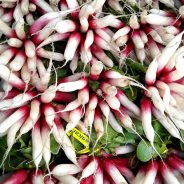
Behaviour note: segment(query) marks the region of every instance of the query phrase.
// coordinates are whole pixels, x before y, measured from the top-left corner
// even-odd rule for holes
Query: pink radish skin
[[[110,110],[108,118],[109,122],[109,123],[114,130],[119,133],[122,133],[123,135],[123,129],[119,124],[112,112]]]
[[[66,122],[69,122],[69,112],[60,112],[66,107],[60,104],[58,104],[55,108],[55,110],[58,114],[60,118],[64,119]],[[59,112],[60,113],[58,113],[58,112]]]
[[[121,174],[117,168],[110,159],[106,158],[108,159],[104,159],[103,162],[103,166],[106,171],[111,177],[115,183],[118,183],[127,184],[127,183],[125,179]]]
[[[81,107],[79,107],[74,110],[70,112],[69,117],[69,123],[67,124],[65,132],[67,133],[68,132],[77,126],[77,124],[80,120],[82,117],[83,111]]]
[[[1,32],[4,32],[2,33],[6,35],[6,36],[11,38],[16,37],[16,34],[14,30],[7,25],[4,21],[0,19],[0,28]]]
[[[24,169],[20,169],[22,170],[14,171],[12,175],[11,175],[6,179],[4,179],[6,180],[1,183],[3,184],[23,184],[26,180],[28,177],[28,171]]]
[[[144,179],[143,184],[147,184],[149,181],[149,184],[154,184],[154,180],[155,181],[159,166],[159,164],[155,161],[151,162],[153,161],[150,161],[147,166],[147,170],[145,174],[145,178]]]
[[[98,99],[96,95],[97,94],[92,93],[90,96],[89,102],[88,105],[90,106],[88,106],[90,110],[92,110],[96,109],[98,103]]]
[[[141,183],[142,184],[143,183],[146,171],[146,166],[142,166],[141,169],[140,168],[133,182],[135,184],[140,184]]]
[[[121,50],[121,55],[122,59],[124,59],[128,57],[128,56],[132,51],[134,46],[133,45],[131,42],[128,42],[125,47],[125,48]]]
[[[67,45],[64,52],[64,58],[67,60],[65,61],[69,61],[72,60],[75,54],[77,48],[81,40],[81,36],[80,34],[76,32],[77,33],[73,33],[71,34],[67,43]]]
[[[32,130],[32,156],[34,163],[36,167],[36,170],[38,170],[39,165],[42,159],[42,154],[43,156],[42,152],[43,146],[41,135],[40,125],[40,121],[36,121],[38,122],[35,124],[33,129]]]
[[[94,176],[94,184],[103,184],[103,171],[101,166],[100,165],[100,160],[96,158],[96,159],[98,163],[98,167],[96,172]]]
[[[60,102],[69,102],[75,99],[75,94],[71,93],[59,92],[60,91],[56,92],[55,96],[53,100],[53,101]]]
[[[0,128],[0,133],[2,133],[9,129],[9,128],[19,120],[25,116],[28,112],[28,108],[29,109],[27,106],[23,106],[20,108],[11,115],[6,119],[2,122],[1,121]]]
[[[24,45],[25,49],[25,53],[27,57],[31,58],[35,56],[36,52],[36,50],[35,46],[33,42],[29,40],[27,40]]]
[[[81,168],[83,169],[88,165],[90,161],[90,157],[87,155],[81,155],[78,160],[78,162]]]
[[[153,85],[154,84],[156,80],[156,76],[158,65],[157,61],[156,60],[155,58],[150,64],[146,72],[145,80],[147,85]]]
[[[60,33],[60,34],[73,32],[77,31],[78,27],[78,26],[74,21],[70,20],[63,20],[59,22],[58,22],[55,27],[54,29],[59,33]]]
[[[113,67],[113,62],[105,53],[102,49],[97,46],[98,45],[93,44],[91,48],[92,49],[92,53],[105,65],[109,67]]]
[[[167,183],[172,182],[174,184],[180,184],[180,183],[171,170],[168,166],[168,165],[165,164],[164,166],[164,164],[160,162],[159,165],[159,169],[164,179]]]
[[[117,93],[117,88],[114,86],[113,86],[106,82],[102,82],[100,85],[100,87],[104,93],[105,93],[110,96],[114,97]]]
[[[54,108],[51,104],[47,103],[49,104],[44,104],[43,109],[43,110],[47,124],[51,127],[53,126],[54,121],[56,112],[55,112]]]
[[[94,159],[92,159],[89,163],[82,171],[82,173],[80,179],[81,180],[90,176],[90,175],[95,174],[96,170],[98,167],[98,163],[95,157]]]
[[[128,99],[128,98],[122,91],[118,90],[118,91],[117,95],[116,95],[122,105],[132,112],[137,116],[139,117],[140,115],[140,111],[139,107],[136,106],[133,102]]]
[[[57,184],[65,184],[63,183],[68,184],[66,183],[74,184],[78,184],[79,182],[79,180],[75,177],[71,175],[66,175],[62,176],[55,176],[60,182]],[[48,184],[50,184],[49,182]]]
[[[152,115],[151,110],[152,105],[150,100],[148,98],[144,97],[141,101],[141,117],[143,129],[147,138],[150,142],[152,145],[154,141],[154,130],[151,123],[152,122],[151,113]]]
[[[52,35],[47,38],[40,43],[37,48],[40,48],[53,42],[61,41],[64,40],[69,37],[69,34],[67,33],[62,33],[64,34],[58,33],[56,33]]]
[[[42,155],[43,153],[43,158],[45,161],[47,168],[49,168],[49,163],[51,158],[50,143],[50,129],[45,120],[45,118],[44,120],[43,118],[41,131],[41,135],[43,147]]]
[[[82,78],[76,81],[70,82],[68,82],[61,83],[57,86],[57,90],[63,92],[71,92],[82,89],[86,86],[88,82],[86,78]]]
[[[52,20],[58,17],[59,16],[59,12],[50,12],[48,13],[47,13],[42,16],[34,22],[31,26],[29,30],[30,35],[37,33],[42,28]]]
[[[0,56],[0,64],[4,64],[4,65],[8,64],[11,59],[16,55],[17,51],[17,49],[15,48],[9,48],[3,52]]]
[[[139,32],[134,30],[132,34],[132,40],[134,44],[137,49],[143,49],[144,47],[144,43],[141,38]]]
[[[84,87],[84,88],[78,91],[78,101],[82,106],[83,104],[83,106],[89,102],[89,88],[88,87]]]
[[[26,57],[23,50],[20,50],[16,55],[14,59],[11,61],[9,66],[12,71],[17,71],[21,70],[21,69],[23,66],[26,60]]]
[[[159,74],[166,65],[171,57],[175,52],[179,46],[181,42],[182,38],[184,32],[182,32],[176,36],[175,37],[175,38],[170,41],[167,45],[162,52],[162,53],[158,59],[157,58],[158,66],[157,74]]]
[[[22,45],[23,44],[22,41],[16,38],[10,38],[8,41],[8,45],[11,47],[20,48]]]
[[[63,61],[64,59],[64,58],[63,54],[56,52],[48,51],[42,48],[40,48],[36,50],[36,54],[41,57],[48,59],[51,59],[57,61]]]
[[[173,155],[174,156],[171,155],[170,157],[169,155],[166,161],[166,163],[172,167],[173,168],[177,170],[181,173],[183,174],[184,173],[184,169],[183,162],[184,164],[183,160],[182,160],[179,158]]]
[[[97,61],[94,63],[92,63],[90,70],[90,76],[89,77],[93,80],[98,80],[101,73],[103,69],[103,63],[101,61]]]
[[[33,170],[30,174],[30,176],[29,176],[32,183],[32,184],[36,184],[40,183],[40,184],[44,182],[43,176],[44,178],[42,170],[38,169],[39,170]]]

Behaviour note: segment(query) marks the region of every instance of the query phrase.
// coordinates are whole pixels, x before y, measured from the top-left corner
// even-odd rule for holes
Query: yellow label
[[[89,147],[87,147],[83,149],[77,152],[80,154],[85,154],[90,152]]]
[[[76,128],[74,128],[66,134],[69,136],[71,136],[71,135],[86,147],[88,147],[89,142],[89,138],[83,133]]]

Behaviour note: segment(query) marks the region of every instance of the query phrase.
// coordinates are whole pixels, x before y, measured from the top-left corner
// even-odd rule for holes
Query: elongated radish
[[[64,40],[69,37],[69,33],[56,33],[52,35],[45,39],[39,44],[37,48],[40,48],[53,42],[60,41]]]
[[[44,182],[43,174],[42,170],[38,169],[39,170],[33,170],[30,174],[30,176],[29,176],[32,183],[32,184],[36,184],[40,183],[40,184]]]
[[[75,109],[70,112],[69,117],[69,123],[67,124],[65,132],[67,133],[68,132],[77,126],[77,124],[80,120],[82,117],[83,111],[81,107],[79,107]]]
[[[34,57],[36,53],[36,49],[34,43],[32,41],[28,40],[27,40],[24,45],[25,47],[25,54],[28,55],[26,56],[31,58]]]
[[[12,71],[19,71],[23,66],[26,60],[26,58],[23,50],[20,50],[16,55],[14,59],[10,62],[9,66]]]
[[[103,68],[104,67],[102,62],[101,61],[97,61],[93,63],[92,64],[92,65],[90,69],[90,78],[94,80],[98,80],[99,77],[101,72],[102,72]]]
[[[3,21],[0,19],[0,29],[2,33],[3,31],[3,35],[4,34],[8,37],[16,37],[15,31],[10,27],[7,25],[9,24],[7,24]]]
[[[43,156],[42,152],[43,146],[41,135],[40,125],[40,121],[36,121],[38,122],[35,124],[33,129],[32,130],[32,155],[34,163],[36,167],[36,170],[38,170],[39,165],[42,159],[42,154]]]
[[[55,139],[58,143],[62,145],[62,148],[69,160],[73,162],[76,165],[78,165],[75,151],[73,146],[70,140],[67,135],[66,135],[63,127],[61,123],[60,119],[56,114],[55,119],[53,127],[53,134]]]
[[[70,92],[82,89],[86,86],[88,82],[86,78],[82,78],[76,81],[70,82],[65,82],[61,83],[57,86],[57,90],[59,91],[66,92]]]
[[[124,145],[126,146],[122,146],[115,148],[115,154],[119,155],[126,154],[133,152],[135,150],[135,146],[131,145]]]
[[[178,180],[167,165],[160,162],[159,167],[159,169],[161,173],[164,178],[164,179],[167,183],[172,182],[174,184],[180,184],[180,182]]]
[[[179,46],[181,42],[182,38],[184,32],[181,32],[181,33],[174,37],[176,38],[172,39],[164,49],[162,52],[162,53],[158,59],[157,60],[158,64],[158,68],[157,73],[160,73],[162,70],[166,65],[171,57],[175,52]]]
[[[79,167],[73,164],[60,164],[56,166],[55,166],[51,172],[52,174],[60,177],[61,176],[76,174],[80,172],[81,170]]]
[[[64,57],[66,60],[67,61],[72,60],[75,54],[77,48],[81,40],[81,36],[80,34],[76,32],[77,33],[72,33],[70,36],[68,41],[67,44],[66,49],[65,47]]]
[[[141,119],[142,121],[143,129],[147,138],[153,146],[154,138],[154,134],[155,136],[154,130],[152,125],[151,110],[151,105],[152,107],[151,101],[147,98],[143,98],[141,102]]]
[[[25,116],[28,112],[28,108],[29,109],[27,106],[23,106],[20,108],[11,115],[6,119],[2,122],[1,121],[0,128],[0,133],[2,133],[9,129],[9,128],[19,120]]]
[[[93,161],[92,159],[89,164],[83,169],[80,179],[81,180],[84,178],[86,178],[93,174],[95,174],[96,170],[98,167],[98,163],[94,157]]]
[[[43,152],[42,150],[43,158],[49,171],[49,163],[51,158],[50,143],[50,129],[45,120],[46,119],[43,119],[42,124],[41,131],[41,135],[43,147]]]
[[[155,184],[154,183],[158,170],[159,164],[155,161],[151,162],[149,162],[147,166],[147,169],[143,183],[143,184],[147,184],[147,183],[151,184]]]
[[[140,111],[139,107],[136,106],[133,102],[128,99],[128,98],[122,91],[118,90],[117,97],[122,105],[132,112],[137,116],[139,117],[140,115]]]
[[[53,10],[49,4],[43,0],[31,0],[31,2],[35,4],[45,12],[47,13],[48,12],[53,12]]]
[[[4,64],[4,65],[8,64],[11,59],[16,55],[17,51],[18,50],[14,48],[10,48],[6,50],[0,55],[0,64]]]
[[[127,182],[123,176],[121,174],[117,168],[110,159],[106,158],[108,159],[104,159],[103,162],[103,166],[106,171],[111,177],[115,183],[118,183],[127,184]]]
[[[36,50],[36,54],[41,57],[54,60],[57,61],[63,61],[64,59],[64,58],[63,54],[56,52],[48,51],[42,48],[40,48]]]
[[[13,174],[12,174],[6,179],[4,179],[6,180],[1,183],[3,184],[21,184],[25,182],[28,177],[28,171],[24,169],[19,169],[21,170],[14,171]]]
[[[92,47],[92,53],[103,63],[107,66],[109,67],[113,67],[113,62],[105,53],[102,49],[97,46],[98,45],[93,44]]]

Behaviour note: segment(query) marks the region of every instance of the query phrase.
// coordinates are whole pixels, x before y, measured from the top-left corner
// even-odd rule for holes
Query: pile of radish
[[[80,184],[129,184],[155,184],[170,183],[177,184],[184,183],[184,163],[183,159],[184,143],[184,50],[183,42],[184,36],[184,0],[174,0],[77,0],[0,0],[0,171],[0,175],[5,175],[5,179],[1,184]]]

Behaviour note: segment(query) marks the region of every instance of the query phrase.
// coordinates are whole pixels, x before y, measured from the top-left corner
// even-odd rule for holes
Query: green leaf
[[[134,101],[137,97],[137,92],[138,88],[136,87],[129,87],[131,86],[128,87],[123,89],[123,91],[125,94],[129,99],[129,100]]]
[[[60,146],[55,140],[54,136],[52,135],[51,134],[50,140],[50,144],[51,148],[50,146],[51,152],[53,155],[57,155],[58,154],[60,149],[59,150]]]
[[[154,149],[152,147],[149,142],[146,141],[146,145],[144,141],[140,141],[140,142],[137,147],[136,154],[138,159],[143,162],[146,162],[152,159],[155,153]]]
[[[134,61],[130,59],[128,59],[127,58],[126,63],[134,72],[141,73],[146,73],[146,69],[147,70],[145,66],[138,62]]]
[[[168,150],[166,144],[163,143],[160,147],[158,144],[154,143],[154,148],[155,146],[156,152],[148,141],[145,141],[141,140],[137,147],[136,154],[138,159],[143,162],[146,162],[152,159],[152,158],[156,158],[158,155],[158,154],[162,156],[164,156],[167,152]]]

